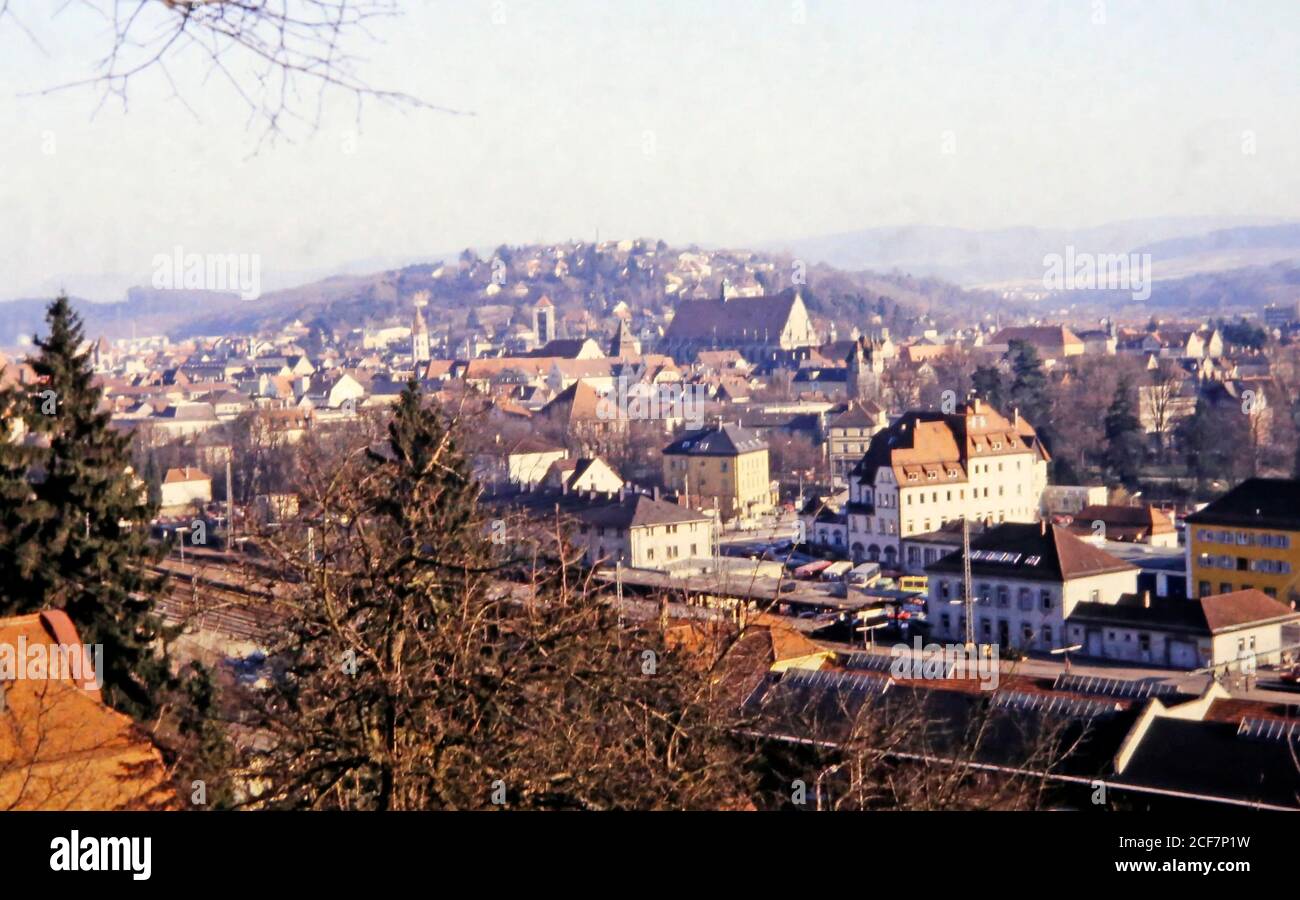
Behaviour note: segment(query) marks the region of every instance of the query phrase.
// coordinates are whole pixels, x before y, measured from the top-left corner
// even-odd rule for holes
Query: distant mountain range
[[[1041,284],[1046,254],[1064,254],[1066,247],[1093,254],[1151,252],[1155,278],[1182,277],[1197,273],[1300,259],[1300,223],[1275,218],[1207,217],[1145,219],[1077,229],[1048,229],[1031,227],[985,230],[923,226],[871,228],[859,231],[765,245],[765,249],[780,250],[811,262],[822,262],[839,268],[896,271],[942,278],[966,287],[1001,289]]]

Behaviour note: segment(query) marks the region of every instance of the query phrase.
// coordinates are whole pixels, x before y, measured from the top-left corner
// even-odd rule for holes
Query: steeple
[[[415,363],[428,362],[431,358],[428,328],[421,309],[428,303],[428,293],[422,291],[417,293],[413,299],[414,309],[414,314],[411,332],[412,348],[412,358]]]
[[[533,328],[538,344],[543,346],[556,339],[556,324],[555,309],[548,296],[543,296],[538,300],[533,309]]]

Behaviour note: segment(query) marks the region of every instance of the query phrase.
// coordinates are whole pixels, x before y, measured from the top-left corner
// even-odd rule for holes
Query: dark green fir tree
[[[1134,411],[1131,383],[1126,379],[1121,379],[1105,418],[1105,438],[1104,460],[1108,474],[1131,489],[1137,486],[1144,455],[1144,440],[1140,421]]]
[[[157,713],[160,693],[172,682],[159,641],[166,636],[153,605],[161,584],[149,569],[162,550],[148,538],[153,511],[143,482],[132,472],[127,438],[113,429],[86,350],[81,322],[64,295],[47,309],[48,335],[35,341],[37,352],[27,360],[37,377],[35,383],[11,386],[0,397],[0,409],[6,413],[5,441],[0,441],[0,615],[15,615],[59,607],[67,612],[85,643],[103,645],[103,693],[107,703],[141,721]]]

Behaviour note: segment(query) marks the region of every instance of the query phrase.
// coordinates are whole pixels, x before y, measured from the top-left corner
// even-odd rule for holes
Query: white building
[[[1029,524],[1009,523],[992,528],[971,542],[972,593],[976,642],[1023,650],[1049,651],[1067,645],[1065,627],[1078,603],[1117,604],[1123,596],[1136,593],[1139,568],[1081,540],[1065,528],[1044,523]],[[928,614],[933,637],[953,641],[964,641],[966,621],[963,588],[963,558],[959,550],[928,566]]]
[[[211,502],[212,496],[211,477],[200,469],[188,467],[170,469],[166,472],[161,488],[161,508],[187,507],[196,502],[205,504]]]
[[[704,571],[712,557],[715,521],[711,516],[637,493],[574,511],[577,522],[571,538],[585,549],[587,563],[611,566],[617,563],[634,568],[685,573]]]
[[[1047,481],[1047,454],[1031,425],[1016,413],[1009,419],[978,399],[958,406],[953,414],[913,410],[873,437],[867,452],[849,474],[848,535],[850,552],[855,560],[869,559],[890,566],[899,564],[902,538],[935,531],[945,523],[965,517],[991,525],[1006,522],[1034,522],[1039,516],[1041,497]]]
[[[1080,603],[1069,622],[1070,642],[1083,645],[1082,655],[1120,661],[1187,669],[1217,667],[1224,671],[1252,671],[1256,665],[1278,662],[1283,644],[1283,626],[1300,621],[1300,613],[1256,588],[1192,599],[1152,597],[1149,593],[1124,598],[1119,604]]]

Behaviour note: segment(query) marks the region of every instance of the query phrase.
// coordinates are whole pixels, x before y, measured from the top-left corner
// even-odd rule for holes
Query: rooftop
[[[752,432],[736,424],[725,424],[688,433],[662,450],[664,455],[717,456],[732,456],[767,449],[766,442]]]
[[[1212,502],[1200,511],[1186,517],[1188,524],[1236,525],[1255,528],[1273,528],[1285,530],[1300,530],[1300,480],[1283,479],[1251,478],[1238,485],[1222,497]]]
[[[1081,540],[1064,527],[1043,523],[1006,523],[992,527],[971,542],[971,568],[974,575],[1052,581],[1058,582],[1114,572],[1137,571],[1137,567]],[[956,551],[928,566],[927,572],[959,575],[962,571],[962,551]]]

